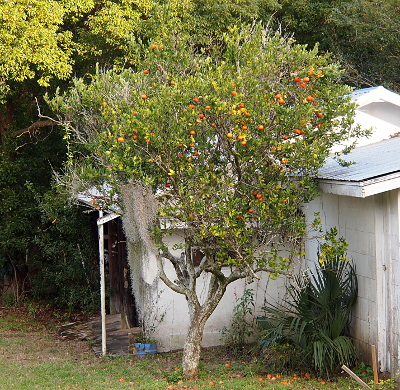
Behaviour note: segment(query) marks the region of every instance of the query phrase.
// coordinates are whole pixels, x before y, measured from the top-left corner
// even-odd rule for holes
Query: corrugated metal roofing
[[[317,178],[322,179],[344,181],[362,181],[379,177],[400,171],[400,137],[396,137],[390,139],[356,148],[349,155],[342,156],[343,160],[355,163],[348,167],[344,167],[338,164],[338,162],[331,157],[328,158],[324,166],[318,172]]]

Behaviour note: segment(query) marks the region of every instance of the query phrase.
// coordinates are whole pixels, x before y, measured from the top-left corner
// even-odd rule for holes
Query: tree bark
[[[184,348],[182,364],[184,376],[188,379],[195,379],[198,375],[198,369],[200,358],[203,335],[205,325],[207,318],[212,314],[206,315],[201,315],[200,311],[195,311],[191,317],[188,333],[185,341]]]

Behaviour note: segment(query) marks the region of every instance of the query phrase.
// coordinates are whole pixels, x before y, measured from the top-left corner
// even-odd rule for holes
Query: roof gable
[[[352,93],[352,99],[356,102],[358,106],[355,117],[355,123],[360,125],[363,129],[372,129],[372,134],[368,137],[363,137],[357,140],[357,146],[361,146],[381,141],[387,139],[400,132],[400,95],[390,91],[381,86],[357,90]]]

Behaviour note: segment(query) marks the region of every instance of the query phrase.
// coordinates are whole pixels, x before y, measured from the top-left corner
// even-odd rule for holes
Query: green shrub
[[[357,281],[354,267],[346,257],[347,245],[343,238],[337,239],[337,229],[332,229],[326,234],[325,241],[320,247],[319,254],[319,263],[313,272],[302,272],[291,280],[287,289],[287,296],[280,305],[268,304],[263,308],[265,316],[257,319],[264,329],[261,342],[262,350],[268,355],[270,346],[276,348],[276,344],[289,345],[295,350],[300,348],[302,360],[295,359],[293,364],[306,363],[312,362],[316,370],[321,374],[329,374],[338,369],[342,364],[351,365],[355,359],[355,352],[348,330],[351,312],[357,296]],[[293,359],[287,359],[283,363],[287,365],[292,363]]]
[[[233,310],[233,315],[230,327],[228,328],[224,327],[222,330],[223,340],[225,345],[233,355],[242,355],[246,344],[254,334],[255,328],[255,317],[254,312],[255,308],[254,293],[254,289],[245,289],[242,296],[238,297],[235,292],[235,306]]]

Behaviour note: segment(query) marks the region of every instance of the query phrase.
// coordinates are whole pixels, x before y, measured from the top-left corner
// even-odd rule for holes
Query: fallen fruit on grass
[[[226,362],[225,367],[229,367],[228,368],[232,366],[228,363],[227,364]]]

